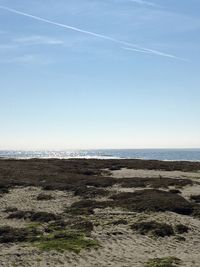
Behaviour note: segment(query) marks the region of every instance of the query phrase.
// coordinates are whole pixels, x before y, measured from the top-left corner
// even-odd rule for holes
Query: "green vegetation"
[[[37,228],[42,226],[42,224],[38,222],[30,222],[32,223],[28,223],[26,226],[26,228],[33,229]]]
[[[179,259],[175,257],[166,257],[164,258],[160,258],[150,259],[145,265],[145,267],[175,267],[179,265],[180,263],[180,259]]]
[[[42,238],[37,242],[34,243],[36,247],[37,247],[42,250],[46,251],[55,250],[61,252],[65,251],[66,250],[72,251],[76,253],[79,253],[82,249],[97,248],[99,245],[97,241],[95,240],[90,239],[86,238],[84,234],[75,232],[62,232],[62,231],[56,233],[52,235],[46,235],[48,236]]]
[[[73,221],[56,221],[49,224],[48,225],[37,222],[32,222],[27,224],[26,228],[16,228],[5,226],[0,227],[0,243],[26,243],[32,246],[34,246],[42,250],[47,251],[54,250],[62,252],[66,250],[72,251],[78,254],[82,249],[97,248],[99,245],[98,241],[91,238],[89,238],[93,229],[93,225],[91,221],[82,221],[78,221],[77,223]]]
[[[81,217],[75,217],[77,218],[73,218],[66,221],[63,220],[52,222],[46,226],[45,231],[45,232],[49,233],[53,233],[58,231],[62,231],[64,230],[70,232],[71,232],[73,228],[73,232],[74,231],[80,232],[85,234],[86,236],[90,236],[92,231],[93,231],[94,227],[93,223],[90,221]]]

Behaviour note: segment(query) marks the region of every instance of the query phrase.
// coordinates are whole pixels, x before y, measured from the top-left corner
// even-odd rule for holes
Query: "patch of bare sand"
[[[139,170],[123,168],[120,170],[111,171],[111,176],[117,178],[135,178],[133,177],[141,178],[152,177],[150,178],[156,177],[154,178],[159,178],[160,176],[170,178],[183,178],[200,179],[200,172],[189,172],[175,171],[171,171],[153,170]]]
[[[0,209],[4,209],[8,207],[15,207],[19,209],[20,210],[26,210],[43,211],[47,212],[58,213],[62,212],[65,207],[71,206],[72,203],[79,200],[79,197],[75,197],[73,193],[55,190],[51,190],[45,191],[38,187],[17,187],[19,188],[12,189],[11,188],[10,193],[6,194],[1,198],[0,199]],[[37,200],[37,196],[41,193],[45,193],[50,195],[53,197],[52,199],[47,201],[43,200],[39,201]]]
[[[143,267],[148,258],[174,256],[180,258],[182,262],[181,266],[188,267],[195,266],[195,267],[199,266],[200,257],[198,244],[200,244],[200,221],[187,216],[178,215],[173,213],[161,213],[139,214],[135,214],[131,217],[120,213],[110,216],[107,209],[107,214],[102,215],[101,219],[104,223],[96,228],[93,235],[101,242],[102,246],[97,252],[91,251],[86,254],[81,253],[79,263],[70,266],[83,266],[87,267],[94,266],[100,266],[107,267],[105,266],[132,267],[130,266],[139,267]],[[182,223],[188,226],[190,229],[189,233],[185,234],[186,241],[179,242],[174,236],[166,238],[159,238],[157,239],[144,236],[135,233],[130,229],[130,224],[139,220],[153,220],[151,219],[161,222],[166,222],[172,225]],[[129,225],[122,225],[114,226],[110,223],[114,220],[122,218],[128,220]],[[110,210],[112,214],[113,210]]]
[[[116,170],[111,172],[111,176],[117,178],[144,178],[148,177],[155,178],[160,178],[160,176],[164,178],[180,178],[184,179],[185,178],[190,179],[195,182],[200,182],[200,173],[198,172],[190,172],[174,171],[170,171],[150,170],[140,170],[128,169],[124,168],[120,170]],[[200,186],[199,184],[196,184],[192,185],[188,185],[180,189],[182,196],[186,198],[186,199],[190,199],[191,194],[192,195],[199,195],[200,193]],[[115,184],[110,190],[112,191],[121,192],[134,192],[141,189],[145,189],[143,188],[123,188],[119,185]],[[169,189],[173,189],[176,187],[170,186]],[[166,189],[161,189],[164,190],[168,190]]]
[[[8,208],[16,208],[21,211],[28,211],[32,210],[38,212],[42,211],[52,213],[58,214],[64,211],[65,208],[71,206],[71,204],[79,200],[79,197],[74,197],[73,193],[54,190],[46,192],[51,195],[53,199],[46,201],[37,201],[37,197],[40,193],[44,192],[41,188],[37,187],[19,187],[10,190],[9,194],[4,194],[0,199],[0,226],[7,225],[13,227],[24,227],[27,223],[23,220],[7,219],[8,213],[4,211]]]

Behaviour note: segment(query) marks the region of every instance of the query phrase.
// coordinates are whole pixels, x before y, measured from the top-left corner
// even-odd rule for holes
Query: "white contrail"
[[[122,49],[136,52],[144,53],[148,54],[152,54],[153,53],[146,50],[142,50],[135,48],[126,47],[122,47]]]
[[[143,53],[152,54],[160,56],[167,57],[169,58],[183,61],[188,62],[188,60],[183,58],[178,57],[170,54],[165,54],[167,53],[160,52],[156,50],[154,50],[143,48],[139,49],[130,47],[122,47],[122,49],[131,51],[135,52],[139,52]]]
[[[110,37],[106,35],[101,34],[85,30],[72,26],[60,23],[50,20],[40,17],[26,13],[20,11],[15,9],[0,5],[0,9],[1,9],[23,16],[31,18],[38,21],[44,22],[50,24],[67,29],[75,31],[89,35],[96,37],[114,42],[125,46],[131,47],[133,48],[126,48],[127,50],[131,50],[137,52],[149,53],[152,54],[170,58],[177,59],[182,59],[173,55],[167,54],[166,53],[155,50],[153,50],[139,46],[139,45],[127,42]]]

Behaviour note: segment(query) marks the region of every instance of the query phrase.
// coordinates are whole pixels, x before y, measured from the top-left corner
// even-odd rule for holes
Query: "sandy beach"
[[[128,160],[8,160],[0,159],[0,267],[23,266],[43,267],[47,266],[58,267],[64,266],[89,267],[97,266],[102,267],[112,266],[123,267],[147,267],[168,266],[199,267],[200,257],[199,251],[200,241],[200,163],[184,162],[171,162]]]

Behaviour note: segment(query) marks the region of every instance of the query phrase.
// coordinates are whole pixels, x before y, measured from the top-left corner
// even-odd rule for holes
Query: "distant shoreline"
[[[133,161],[137,160],[147,162],[149,161],[166,162],[179,163],[177,162],[190,163],[199,163],[200,165],[200,160],[166,160],[152,159],[134,158],[98,158],[99,157],[89,158],[85,157],[81,158],[53,158],[49,157],[43,158],[32,157],[28,158],[10,157],[0,157],[0,160],[16,160],[21,161],[28,160],[26,161],[37,160],[59,160],[63,161],[68,160],[83,160],[94,161],[92,160],[107,161],[113,160],[120,161]]]
[[[181,161],[200,162],[200,149],[104,149],[106,150],[100,149],[101,150],[94,149],[96,150],[68,150],[62,151],[64,150],[56,151],[36,151],[4,150],[0,150],[0,158],[32,159],[35,158],[48,159],[52,158],[56,159],[101,159],[105,160],[116,159],[131,159],[150,160],[173,161]]]
[[[65,163],[70,166],[71,164],[74,165],[76,170],[77,166],[88,165],[88,168],[97,169],[110,169],[114,168],[121,169],[121,168],[134,169],[161,170],[168,171],[193,171],[200,170],[200,161],[176,160],[165,160],[143,159],[110,159],[88,158],[31,158],[23,158],[25,159],[17,158],[6,158],[0,157],[1,165],[3,162],[9,165],[14,165],[19,163],[21,167],[26,163],[31,166],[35,164],[41,165],[46,167],[49,165],[59,164],[65,166]]]

